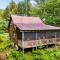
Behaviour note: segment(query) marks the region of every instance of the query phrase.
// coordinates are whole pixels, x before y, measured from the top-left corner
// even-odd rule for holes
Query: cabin
[[[39,44],[45,45],[52,44],[56,44],[60,42],[60,27],[57,27],[44,24],[42,20],[38,17],[35,17],[23,16],[11,15],[8,27],[8,30],[10,38],[12,41],[13,43],[14,41],[14,45],[16,45],[20,47],[25,49],[26,48],[31,48],[36,47],[41,45]]]

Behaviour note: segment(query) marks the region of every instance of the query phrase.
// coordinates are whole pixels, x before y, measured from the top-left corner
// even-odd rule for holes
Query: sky
[[[11,0],[0,0],[0,9],[5,9],[8,4],[9,4]],[[19,0],[13,0],[17,3]]]
[[[5,9],[8,4],[9,4],[11,0],[0,0],[0,9]],[[14,0],[17,4],[19,1],[23,1],[21,0]],[[31,0],[32,2],[34,1],[32,0]]]

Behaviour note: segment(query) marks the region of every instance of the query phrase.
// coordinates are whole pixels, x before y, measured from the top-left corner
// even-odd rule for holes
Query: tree
[[[43,4],[47,2],[47,0],[35,0],[35,1],[37,4],[38,5],[42,4],[43,2]]]
[[[18,14],[21,15],[25,15],[25,2],[22,1],[18,3],[18,9],[17,7],[18,11]]]
[[[8,25],[6,21],[4,21],[6,20],[1,17],[0,18],[0,33],[7,32],[7,25]]]
[[[3,15],[4,10],[0,9],[0,17],[4,16]]]
[[[29,15],[27,16],[31,15],[29,13],[31,6],[30,0],[24,0],[26,1],[22,1],[18,3],[18,14],[23,15]]]
[[[41,6],[39,10],[41,13],[40,16],[43,20],[44,17],[46,19],[45,22],[47,24],[58,26],[60,26],[60,17],[59,19],[60,15],[60,0],[52,0],[50,1],[44,5]],[[41,12],[41,11],[42,11],[43,12]]]
[[[16,3],[12,0],[6,8],[4,12],[3,18],[4,17],[7,21],[9,19],[10,15],[19,13],[17,11],[17,7]]]
[[[25,0],[26,5],[25,9],[26,7],[26,15],[30,16],[28,15],[31,15],[29,13],[31,6],[30,0]]]

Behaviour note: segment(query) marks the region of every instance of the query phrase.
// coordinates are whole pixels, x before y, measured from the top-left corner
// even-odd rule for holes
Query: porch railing
[[[24,41],[24,46],[25,48],[34,47],[38,46],[42,44],[43,45],[52,44],[56,44],[60,42],[60,38],[53,38],[49,39],[46,39],[34,40],[25,41],[27,40]]]

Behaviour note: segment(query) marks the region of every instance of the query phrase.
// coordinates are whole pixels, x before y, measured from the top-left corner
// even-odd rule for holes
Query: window
[[[60,36],[60,31],[56,31],[56,37],[59,38]]]
[[[46,37],[46,32],[38,32],[37,34],[37,38],[38,40],[41,39],[45,39]]]
[[[20,31],[17,27],[16,33],[17,31],[17,36],[18,40],[22,40],[22,32],[20,32]]]
[[[55,31],[48,31],[47,35],[48,39],[51,38],[55,38]]]
[[[18,38],[18,40],[22,40],[22,32],[18,32],[17,36]]]
[[[39,40],[40,39],[44,39],[55,38],[55,32],[53,31],[40,31],[42,32],[38,32],[37,35],[37,39]]]
[[[36,32],[24,32],[24,40],[36,40]]]

